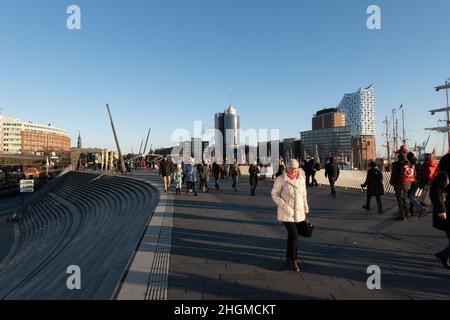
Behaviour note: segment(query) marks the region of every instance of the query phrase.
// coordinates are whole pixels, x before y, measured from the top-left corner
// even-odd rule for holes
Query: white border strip
[[[160,193],[159,202],[147,227],[141,242],[139,246],[119,292],[117,296],[117,300],[166,300],[167,296],[169,272],[173,211],[173,195],[164,193]],[[155,183],[151,183],[157,190],[161,190],[161,184]]]

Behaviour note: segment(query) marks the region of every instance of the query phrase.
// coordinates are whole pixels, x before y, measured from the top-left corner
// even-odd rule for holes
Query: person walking
[[[422,166],[422,178],[420,181],[420,188],[423,189],[428,185],[430,185],[433,179],[438,173],[438,164],[432,154],[428,153],[424,155],[424,162]]]
[[[369,212],[370,208],[371,199],[374,195],[376,197],[377,205],[379,214],[383,214],[381,197],[384,193],[383,176],[381,172],[377,167],[377,165],[374,161],[370,162],[366,180],[361,186],[363,188],[367,187],[367,199],[366,204],[362,207]]]
[[[275,175],[275,178],[277,178],[282,175],[284,174],[285,168],[285,164],[283,158],[280,158],[279,165],[278,169]]]
[[[305,178],[301,172],[298,161],[291,158],[284,174],[276,179],[271,193],[272,199],[277,206],[277,220],[283,223],[288,233],[287,241],[286,262],[291,271],[299,272],[300,270],[298,259],[298,224],[306,220],[309,210],[307,198],[306,182]]]
[[[236,193],[238,190],[237,191],[238,176],[241,175],[241,174],[239,166],[237,163],[237,161],[234,161],[234,163],[230,165],[229,173],[232,179],[232,191],[233,189]]]
[[[433,208],[433,227],[441,231],[444,231],[448,239],[448,246],[441,251],[435,254],[435,255],[441,262],[446,269],[450,269],[450,263],[449,259],[450,255],[450,225],[449,221],[450,217],[450,187],[449,183],[450,169],[450,154],[446,154],[440,161],[438,167],[438,172],[431,183],[430,190],[430,197]]]
[[[414,178],[414,173],[412,169],[411,171],[411,166],[406,158],[407,149],[403,145],[397,152],[397,161],[392,164],[392,171],[391,176],[390,183],[394,188],[395,193],[398,205],[399,213],[398,217],[395,219],[398,221],[406,221],[408,215],[409,209],[409,200],[407,196],[407,192],[411,189],[411,183]]]
[[[174,180],[176,184],[176,194],[182,195],[181,194],[181,192],[183,184],[183,172],[182,165],[180,164],[178,164],[176,169],[174,173]]]
[[[318,186],[318,183],[315,177],[318,171],[319,172],[321,170],[321,166],[320,163],[314,160],[314,162],[312,166],[311,175],[312,182],[311,183],[312,186]]]
[[[221,177],[221,165],[214,161],[212,167],[212,173],[214,177],[215,183],[215,189],[218,190],[220,189],[219,182],[219,181]]]
[[[250,166],[249,171],[249,177],[251,189],[251,196],[255,196],[255,192],[258,182],[258,175],[260,172],[260,171],[257,165],[257,163],[256,161]]]
[[[197,178],[198,170],[197,172],[197,167],[195,164],[195,158],[191,158],[190,162],[185,165],[185,171],[184,169],[185,174],[186,188],[186,194],[188,194],[192,189],[193,191],[195,196],[197,196],[196,187]]]
[[[172,169],[172,165],[170,161],[168,159],[166,155],[164,155],[163,159],[160,161],[159,166],[159,172],[160,174],[163,178],[164,188],[164,192],[168,192],[170,187],[171,181]]]
[[[426,211],[425,209],[416,197],[416,193],[419,187],[419,181],[421,178],[421,166],[419,166],[418,161],[413,152],[409,152],[406,157],[411,167],[414,171],[414,179],[411,183],[411,187],[409,191],[408,189],[407,195],[410,202],[409,212],[409,216],[414,216],[415,208],[419,213],[419,217],[423,216]]]
[[[331,190],[331,196],[335,197],[336,199],[336,195],[335,184],[338,179],[340,174],[340,170],[338,165],[335,161],[334,157],[330,157],[329,160],[328,164],[326,166],[325,173],[325,177],[328,178]]]
[[[429,196],[430,186],[433,179],[438,173],[437,169],[438,167],[437,161],[435,159],[433,154],[427,153],[424,157],[424,161],[422,165],[422,173],[421,178],[419,183],[420,195],[420,201],[423,206],[430,206]]]
[[[313,171],[314,163],[314,159],[310,159],[306,161],[304,169],[306,178],[306,184],[307,186],[311,186],[311,176]]]
[[[126,174],[127,173],[131,173],[130,162],[128,161],[123,162],[125,163]]]
[[[200,188],[203,192],[207,193],[209,191],[208,187],[208,183],[211,171],[210,165],[204,160],[203,163],[200,168]]]

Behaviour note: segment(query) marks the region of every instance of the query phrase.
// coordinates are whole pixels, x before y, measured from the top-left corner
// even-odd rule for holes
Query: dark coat
[[[212,173],[214,177],[215,180],[219,180],[222,174],[222,166],[214,162],[212,166]]]
[[[159,171],[160,175],[164,177],[165,176],[171,176],[172,172],[172,163],[168,160],[164,160],[164,159],[160,161],[159,166]]]
[[[326,165],[325,172],[325,177],[328,177],[329,180],[331,181],[331,180],[335,182],[339,177],[340,174],[340,170],[338,164],[335,162],[330,162]]]
[[[229,168],[229,174],[232,178],[233,177],[237,176],[241,174],[239,166],[237,164],[235,165],[236,164],[231,164]]]
[[[318,162],[314,164],[313,167],[312,171],[315,172],[317,172],[321,170],[321,167],[320,162],[319,164]]]
[[[188,163],[188,164],[185,165],[184,169],[185,181],[190,182],[197,182],[197,178],[198,172],[197,165]]]
[[[257,185],[258,181],[258,175],[260,172],[259,168],[256,166],[251,165],[249,169],[250,181],[250,185],[253,186]]]
[[[373,196],[379,196],[384,195],[383,175],[382,174],[379,170],[375,168],[372,168],[368,170],[366,181],[362,186],[363,187],[367,187],[367,191],[368,195]]]
[[[411,182],[402,182],[401,178],[402,172],[402,166],[410,163],[407,161],[401,162],[397,161],[393,163],[392,164],[392,171],[391,175],[390,184],[397,190],[410,190],[411,188]]]
[[[314,159],[310,159],[312,160],[307,161],[304,167],[305,174],[307,175],[311,175],[313,172],[315,160]]]
[[[448,215],[450,214],[450,187],[447,173],[441,170],[433,180],[430,187],[430,199],[432,203],[433,209],[433,225],[435,226],[438,224],[439,220],[444,221],[439,218],[438,214],[446,212],[447,213],[446,230],[450,232],[450,223],[448,222],[450,218]],[[445,227],[445,221],[444,223],[444,229]]]
[[[207,165],[201,165],[200,168],[199,173],[200,171],[200,178],[208,180],[210,176],[211,170],[209,164],[205,164]]]
[[[280,164],[277,172],[275,175],[277,177],[278,177],[284,174],[285,168],[286,167],[282,164]]]

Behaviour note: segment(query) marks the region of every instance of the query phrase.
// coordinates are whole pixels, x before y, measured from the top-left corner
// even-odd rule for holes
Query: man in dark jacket
[[[400,152],[397,157],[398,161],[397,161],[392,164],[392,171],[391,176],[390,183],[394,188],[399,210],[399,215],[395,220],[402,221],[406,221],[409,210],[409,200],[407,194],[411,187],[411,182],[403,181],[402,177],[404,168],[404,166],[409,165],[409,162],[407,161],[405,153]]]
[[[340,173],[339,165],[335,162],[334,157],[329,157],[329,162],[326,166],[325,173],[325,177],[328,178],[330,184],[331,190],[331,196],[336,197],[335,183],[339,177]]]
[[[369,169],[365,183],[360,186],[363,188],[367,187],[367,200],[366,205],[363,205],[363,208],[369,212],[370,208],[371,196],[375,196],[377,201],[378,211],[379,214],[383,214],[382,207],[381,196],[384,195],[383,175],[378,169],[376,163],[372,161],[369,165]]]
[[[249,177],[251,189],[251,196],[255,196],[255,192],[258,182],[258,175],[260,172],[260,171],[257,165],[257,162],[255,162],[250,166],[249,171]]]
[[[275,178],[277,178],[282,175],[284,174],[285,168],[284,160],[281,157],[279,161],[279,165],[276,175],[275,173]]]
[[[238,176],[241,175],[240,169],[238,164],[237,161],[234,161],[234,163],[230,165],[229,170],[229,175],[231,176],[232,180],[232,191],[233,189],[236,193],[237,192]]]
[[[215,161],[212,166],[212,173],[214,177],[215,183],[215,187],[218,191],[220,189],[219,185],[219,181],[221,177],[222,173],[222,167],[220,164]]]
[[[319,172],[321,170],[321,166],[319,162],[314,161],[313,165],[312,166],[311,176],[312,180],[311,185],[314,186],[318,186],[318,183],[315,177],[318,171]]]
[[[211,171],[210,165],[204,160],[202,165],[201,163],[199,167],[200,179],[200,189],[204,192],[208,192],[208,183]]]
[[[160,162],[159,167],[159,172],[162,177],[163,177],[164,185],[164,192],[168,192],[170,185],[171,181],[172,169],[172,164],[168,159],[166,154]]]
[[[450,203],[448,200],[450,196],[450,187],[449,183],[450,167],[450,154],[448,154],[443,157],[439,163],[437,176],[435,176],[431,184],[430,191],[430,197],[433,207],[433,226],[437,229],[445,232],[449,242],[449,245],[443,250],[435,254],[435,255],[441,262],[445,268],[450,269],[450,264],[449,260],[450,254],[450,225],[449,218]]]

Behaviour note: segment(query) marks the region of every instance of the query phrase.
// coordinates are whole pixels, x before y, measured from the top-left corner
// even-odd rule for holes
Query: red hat
[[[396,150],[396,154],[407,154],[409,151],[403,144],[397,152]]]

